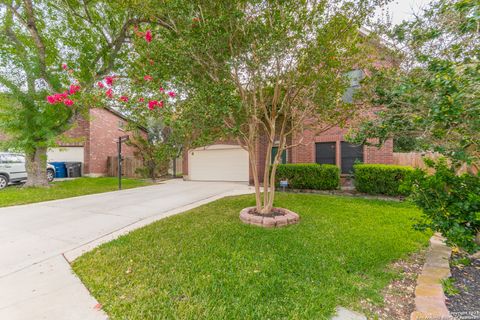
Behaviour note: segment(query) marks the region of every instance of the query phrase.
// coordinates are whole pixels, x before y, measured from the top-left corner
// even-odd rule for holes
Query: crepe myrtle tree
[[[142,65],[136,69],[133,63],[124,77],[109,75],[104,80],[98,81],[91,93],[96,102],[111,107],[128,116],[129,120],[125,128],[129,133],[130,139],[125,143],[135,148],[134,154],[143,161],[143,166],[137,172],[155,181],[158,176],[167,172],[171,159],[178,157],[179,147],[177,130],[172,130],[175,117],[175,109],[176,93],[150,74],[151,62],[147,65]],[[148,29],[142,32],[136,24],[133,28],[134,39],[149,46],[152,39],[152,32]]]
[[[62,0],[49,1],[43,0],[1,0],[0,5],[0,88],[5,97],[0,106],[0,129],[9,139],[7,147],[26,153],[26,166],[28,174],[27,186],[42,186],[47,184],[46,175],[46,154],[47,148],[54,145],[59,136],[70,129],[79,115],[88,116],[88,107],[102,106],[90,96],[90,92],[97,81],[117,70],[124,70],[128,64],[128,41],[134,31],[132,27],[145,20],[161,26],[162,22],[136,16],[129,10],[121,5],[110,1]]]
[[[346,75],[349,71],[362,68],[369,59],[368,38],[358,31],[384,1],[200,1],[162,2],[162,13],[168,7],[168,18],[173,28],[155,28],[151,46],[137,45],[136,50],[143,64],[151,64],[152,73],[173,83],[186,99],[178,107],[179,118],[199,133],[193,138],[211,142],[219,136],[235,137],[240,145],[248,151],[256,194],[256,209],[259,214],[269,214],[272,210],[275,194],[274,181],[281,154],[286,149],[302,143],[302,134],[306,129],[315,134],[345,123],[358,107],[342,99],[350,81]],[[264,161],[259,163],[257,143],[264,136],[269,151],[274,145],[278,147],[277,155],[272,159],[268,150]],[[142,8],[154,16],[159,12],[155,2],[142,1]],[[261,194],[261,182],[258,176],[260,167],[264,170],[263,185],[265,192]]]

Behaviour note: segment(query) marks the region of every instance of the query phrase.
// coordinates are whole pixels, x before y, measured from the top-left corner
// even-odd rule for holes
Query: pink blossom
[[[107,84],[107,85],[111,86],[113,85],[115,76],[107,76],[105,79],[105,80]]]
[[[164,103],[163,99],[162,101],[160,101],[158,105],[160,107],[158,108],[163,108],[164,104]]]
[[[153,101],[149,101],[148,106],[149,109],[152,110],[156,107],[154,106],[156,106],[160,103],[156,100],[151,100]]]
[[[74,94],[80,90],[80,86],[78,85],[74,85],[73,83],[70,87],[69,92],[69,94],[73,95]]]
[[[47,96],[47,102],[50,104],[54,104],[64,102],[70,99],[67,99],[68,95],[69,95],[69,91],[65,91],[62,93],[56,93],[50,96]],[[70,102],[66,102],[68,103]],[[67,105],[69,104],[65,104]]]
[[[65,70],[69,69],[68,68],[67,64],[63,63],[65,64],[62,64],[62,68]]]
[[[110,87],[110,89],[108,89],[105,93],[108,98],[113,98],[113,91]]]
[[[64,99],[68,97],[68,92],[66,91],[63,93],[55,93],[52,97],[55,101],[55,103],[63,102]]]
[[[153,77],[149,75],[145,75],[144,78],[145,81],[149,81],[153,80]]]
[[[60,94],[55,94],[51,96],[49,96],[47,97],[47,101],[52,104],[54,104],[62,101],[63,99]]]
[[[126,96],[122,96],[121,95],[120,100],[124,102],[128,102],[129,100],[130,99]]]
[[[175,92],[171,91],[170,92],[169,90],[168,95],[173,98],[176,96]]]
[[[145,40],[148,42],[146,43],[150,43],[152,40],[152,35],[151,30],[147,30],[145,34]]]
[[[160,92],[164,92],[166,90],[162,87],[159,88]]]
[[[47,100],[49,104],[55,104],[56,102],[56,98],[53,96],[47,96]]]
[[[99,88],[103,88],[106,86],[102,83],[104,82],[99,81],[97,84]]]
[[[138,101],[140,102],[144,102],[146,100],[142,97],[140,97]]]
[[[75,103],[70,99],[66,99],[62,102],[67,106],[71,106]]]

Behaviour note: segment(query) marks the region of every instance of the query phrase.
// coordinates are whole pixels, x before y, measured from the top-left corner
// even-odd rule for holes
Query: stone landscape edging
[[[254,207],[249,207],[242,209],[239,216],[241,221],[246,224],[250,224],[266,228],[282,227],[298,223],[300,218],[298,214],[294,212],[284,208],[272,208],[273,213],[274,212],[282,214],[280,215],[270,217],[268,216],[263,216],[255,213],[257,209]]]
[[[452,319],[445,302],[446,298],[441,281],[451,276],[449,262],[451,254],[451,249],[445,243],[445,239],[439,234],[434,234],[430,239],[430,245],[426,255],[426,260],[422,272],[418,277],[415,292],[415,310],[411,315],[410,320],[441,320]]]

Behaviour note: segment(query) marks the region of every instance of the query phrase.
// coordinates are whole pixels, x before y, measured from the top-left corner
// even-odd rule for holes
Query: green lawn
[[[32,203],[50,200],[60,199],[77,196],[104,192],[118,190],[118,179],[109,177],[95,178],[89,178],[85,177],[72,180],[57,182],[53,182],[49,188],[32,188],[34,187],[25,188],[21,186],[11,186],[0,191],[0,207]],[[141,180],[131,179],[122,179],[122,188],[127,189],[148,185],[149,183]]]
[[[295,194],[278,194],[276,205],[294,210],[302,216],[300,224],[280,229],[265,229],[240,223],[238,215],[241,209],[254,204],[253,196],[246,196],[226,198],[173,217],[162,220],[105,244],[74,261],[73,268],[112,319],[327,319],[338,305],[357,308],[361,299],[370,298],[376,303],[381,303],[380,292],[396,275],[386,268],[389,263],[418,250],[427,245],[429,235],[411,230],[412,218],[419,216],[419,211],[409,204],[356,198]]]

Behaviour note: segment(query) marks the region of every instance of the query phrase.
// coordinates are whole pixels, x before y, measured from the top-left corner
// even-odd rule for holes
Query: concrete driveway
[[[147,187],[20,206],[0,208],[0,319],[38,319],[73,320],[106,319],[106,315],[96,307],[97,303],[89,294],[78,278],[72,273],[69,263],[84,252],[102,243],[115,238],[122,234],[160,219],[201,205],[228,195],[252,193],[252,188],[241,184],[217,182],[186,182],[178,180],[172,180],[163,184]]]

